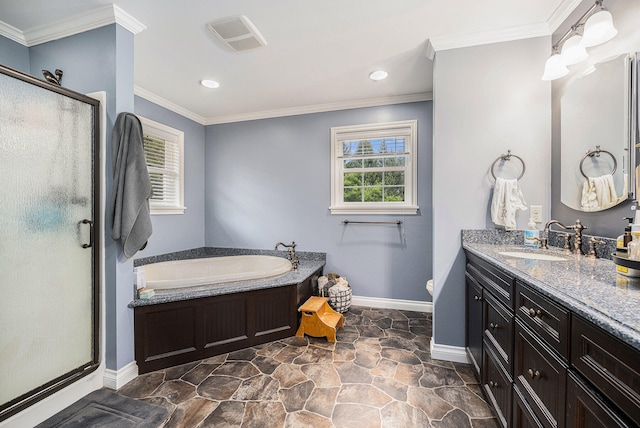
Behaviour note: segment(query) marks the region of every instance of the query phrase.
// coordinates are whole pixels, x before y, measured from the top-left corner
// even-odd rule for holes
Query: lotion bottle
[[[536,229],[536,224],[532,217],[530,219],[527,228],[524,232],[524,246],[528,248],[539,248],[540,244],[540,231]]]

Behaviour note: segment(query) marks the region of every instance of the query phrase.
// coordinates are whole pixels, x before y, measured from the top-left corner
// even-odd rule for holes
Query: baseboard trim
[[[104,375],[103,382],[105,387],[113,390],[117,390],[138,376],[138,368],[135,360],[120,369],[116,371],[117,370],[106,369]]]
[[[352,304],[356,306],[362,306],[376,308],[395,309],[431,313],[433,312],[433,307],[432,302],[427,302],[407,300],[382,298],[361,296],[354,296],[352,298]]]
[[[462,347],[446,345],[441,345],[434,342],[432,337],[430,346],[431,348],[431,357],[434,359],[455,362],[461,363],[470,364],[470,362],[466,352],[466,348]]]

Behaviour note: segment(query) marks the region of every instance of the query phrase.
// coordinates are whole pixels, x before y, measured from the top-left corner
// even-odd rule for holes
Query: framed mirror
[[[632,80],[634,66],[633,55],[623,54],[605,60],[591,66],[568,81],[561,98],[561,202],[572,209],[588,212],[605,210],[634,197],[635,185],[635,145],[633,135],[634,124],[633,113],[634,86]]]

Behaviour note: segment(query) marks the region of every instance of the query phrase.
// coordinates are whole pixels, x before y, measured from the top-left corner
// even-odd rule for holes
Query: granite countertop
[[[154,297],[148,299],[142,299],[136,298],[127,305],[131,308],[213,296],[298,284],[304,281],[325,265],[325,258],[324,253],[298,253],[300,257],[298,271],[291,271],[275,277],[244,281],[240,281],[164,290],[156,288]],[[171,257],[161,256],[141,260],[136,265],[143,265],[149,262],[154,262],[190,258],[196,250],[199,257],[214,257],[227,255],[250,254],[282,255],[282,252],[250,250],[222,249],[207,249],[191,250],[179,253],[172,253]]]
[[[588,258],[582,255],[567,254],[558,248],[551,247],[547,250],[526,249],[521,245],[510,243],[486,244],[465,241],[463,237],[463,248],[468,251],[490,262],[505,272],[519,279],[541,293],[587,319],[640,351],[640,279],[625,277],[616,273],[615,265],[611,260]],[[541,253],[566,258],[562,261],[549,261],[517,258],[500,254],[509,251]]]

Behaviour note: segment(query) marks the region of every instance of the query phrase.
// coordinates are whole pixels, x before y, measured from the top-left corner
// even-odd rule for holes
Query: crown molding
[[[551,32],[547,23],[536,24],[492,30],[480,32],[429,38],[426,55],[429,59],[433,59],[435,52],[443,50],[483,45],[549,35]]]
[[[7,38],[16,42],[24,46],[28,46],[27,42],[22,31],[17,28],[10,25],[0,20],[0,36]]]
[[[550,30],[549,34],[551,34],[557,30],[560,26],[571,14],[582,2],[584,0],[564,0],[552,14],[547,22],[549,26]]]
[[[238,122],[272,118],[307,114],[350,109],[372,107],[387,105],[427,101],[433,100],[433,96],[431,92],[426,92],[414,94],[374,98],[314,105],[298,107],[271,110],[241,114],[213,117],[206,120],[205,125],[209,125]]]
[[[27,29],[23,31],[0,21],[0,35],[7,37],[27,47],[38,45],[47,42],[82,33],[91,30],[115,23],[120,25],[135,35],[146,29],[146,26],[117,6],[112,4],[92,11],[70,17],[52,24]]]
[[[134,94],[164,108],[165,108],[193,121],[202,125],[207,125],[207,121],[206,118],[172,102],[149,91],[135,84],[134,89]]]
[[[583,0],[563,0],[553,12],[546,22],[524,26],[505,28],[487,31],[446,36],[437,36],[428,39],[426,53],[427,58],[433,60],[436,52],[441,50],[445,50],[489,44],[551,35]]]
[[[209,125],[238,122],[315,113],[360,108],[416,102],[429,101],[433,99],[432,92],[396,96],[382,97],[376,98],[298,107],[279,109],[241,114],[221,116],[206,118],[155,94],[137,85],[134,88],[134,94],[193,121],[206,126]]]

